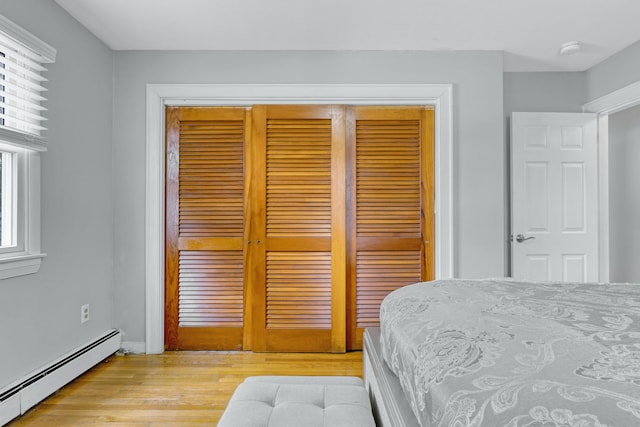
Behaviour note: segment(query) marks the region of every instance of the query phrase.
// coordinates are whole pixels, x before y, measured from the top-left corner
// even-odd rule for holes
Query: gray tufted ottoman
[[[217,427],[375,427],[369,397],[361,379],[356,377],[336,376],[259,376],[247,378],[235,391]]]

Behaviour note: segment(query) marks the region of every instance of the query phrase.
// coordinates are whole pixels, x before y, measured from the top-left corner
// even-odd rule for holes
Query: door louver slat
[[[381,237],[385,236],[402,237],[414,237],[420,235],[420,125],[418,121],[403,121],[395,122],[359,120],[356,125],[356,158],[357,236]]]
[[[319,252],[277,252],[267,254],[267,328],[331,328],[331,254]]]
[[[266,230],[268,238],[314,238],[331,236],[331,158],[332,124],[330,119],[268,119],[266,141]],[[271,250],[267,252],[266,281],[266,320],[268,329],[282,329],[331,328],[331,254],[319,252],[283,252]]]
[[[296,120],[268,119],[267,124],[267,237],[329,237],[331,233],[331,120]]]
[[[179,265],[180,282],[179,297],[179,327],[198,327],[202,326],[217,327],[243,327],[243,255],[241,251],[181,251]]]
[[[357,328],[375,327],[379,325],[379,310],[380,304],[386,295],[392,291],[408,284],[419,282],[421,277],[420,251],[396,251],[392,252],[378,251],[358,251],[357,256],[357,269],[356,273],[357,281]]]
[[[244,226],[243,221],[244,180],[243,167],[244,135],[244,125],[242,121],[220,121],[213,120],[205,122],[197,121],[184,121],[180,122],[179,169],[179,237],[225,237],[242,236]]]

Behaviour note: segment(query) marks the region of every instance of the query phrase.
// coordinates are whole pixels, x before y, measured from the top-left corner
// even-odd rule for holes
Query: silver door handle
[[[536,238],[533,236],[526,237],[522,234],[518,234],[516,237],[516,241],[519,243],[521,243],[527,240],[534,239]]]

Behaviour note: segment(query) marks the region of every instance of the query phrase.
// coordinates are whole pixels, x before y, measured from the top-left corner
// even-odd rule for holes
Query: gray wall
[[[640,283],[640,215],[640,105],[609,116],[609,175],[610,219],[610,281]]]
[[[586,71],[586,100],[591,101],[640,80],[640,40],[625,49],[617,53],[606,60]]]
[[[145,203],[145,84],[151,83],[454,83],[454,190],[457,276],[465,277],[504,276],[504,209],[505,205],[504,182],[502,55],[498,52],[445,52],[435,53],[413,52],[115,52],[114,136],[113,140],[115,212],[115,326],[125,329],[127,341],[145,341],[144,209]]]
[[[585,73],[571,72],[511,72],[504,74],[504,112],[506,117],[510,117],[512,112],[580,112],[582,105],[586,102],[585,83]]]
[[[112,52],[88,32],[52,1],[32,0],[0,0],[0,13],[56,48],[57,60],[46,74],[48,80],[48,130],[49,151],[42,155],[42,249],[47,254],[38,273],[13,279],[0,280],[0,389],[19,378],[93,338],[112,327],[113,237],[113,211],[111,150],[112,128]],[[80,325],[80,305],[91,304],[91,321]]]

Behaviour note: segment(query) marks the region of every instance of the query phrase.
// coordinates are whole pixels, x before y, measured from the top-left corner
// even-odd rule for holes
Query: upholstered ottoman
[[[356,377],[333,376],[258,376],[248,378],[238,386],[219,422],[217,427],[375,427],[369,397],[361,379]]]

